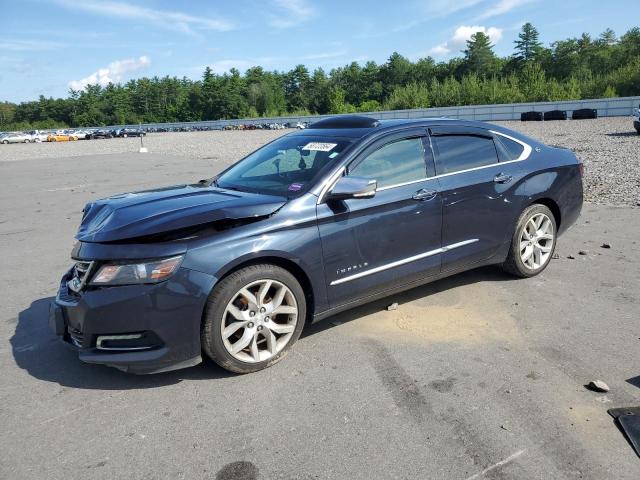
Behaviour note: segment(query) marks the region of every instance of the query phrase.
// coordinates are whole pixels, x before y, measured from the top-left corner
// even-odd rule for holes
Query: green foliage
[[[498,60],[493,51],[493,47],[488,36],[482,32],[477,32],[471,36],[471,39],[467,41],[467,47],[464,51],[465,71],[477,75],[487,75],[495,73],[497,69]]]
[[[386,103],[384,104],[384,108],[388,110],[398,110],[420,108],[425,108],[430,107],[428,87],[424,84],[419,84],[414,82],[404,86],[399,86],[394,89]]]
[[[587,34],[554,42],[548,48],[543,46],[534,25],[525,24],[516,41],[513,57],[497,58],[488,36],[481,32],[475,33],[468,42],[463,56],[437,63],[430,56],[413,62],[395,51],[381,66],[371,61],[363,65],[354,62],[326,73],[319,68],[311,72],[302,64],[287,72],[267,71],[258,66],[250,68],[243,74],[233,69],[225,74],[217,74],[207,67],[199,80],[171,77],[140,78],[122,84],[102,86],[92,85],[81,91],[70,91],[68,97],[55,99],[42,96],[34,101],[20,103],[0,102],[0,131],[71,126],[94,126],[254,117],[315,114],[364,112],[389,109],[525,102],[640,95],[640,28],[634,27],[618,38],[613,30],[607,29],[594,40]]]
[[[521,33],[519,33],[518,38],[515,42],[515,49],[516,53],[514,56],[517,60],[524,61],[528,61],[535,60],[542,50],[542,45],[539,41],[539,34],[536,28],[530,23],[528,22],[523,25]]]

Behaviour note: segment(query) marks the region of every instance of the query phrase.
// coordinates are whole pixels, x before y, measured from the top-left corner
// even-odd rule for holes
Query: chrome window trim
[[[421,179],[380,187],[375,191],[382,191],[413,184],[429,180],[447,177],[453,175],[460,174],[512,163],[523,161],[528,159],[533,149],[530,145],[514,137],[504,133],[492,130],[488,130],[493,134],[501,136],[513,141],[523,146],[523,151],[517,159],[480,166],[443,174],[431,176],[426,176]],[[326,194],[333,186],[346,169],[343,165],[327,182],[321,191],[316,204],[322,203]],[[428,140],[431,142],[431,135]]]
[[[330,283],[331,286],[337,285],[360,278],[392,268],[435,255],[440,253],[444,253],[450,250],[480,241],[477,239],[470,239],[452,244],[436,249],[432,250],[410,257],[399,260],[355,274],[350,276],[335,280]]]
[[[501,136],[513,141],[523,146],[524,150],[518,158],[511,161],[519,161],[526,160],[530,155],[532,151],[532,147],[526,143],[516,138],[501,132],[489,130],[493,134]],[[502,163],[509,163],[507,162],[499,162]]]
[[[423,178],[406,182],[386,186],[382,187],[376,189],[376,191],[382,191],[398,187],[400,187],[417,183],[422,182],[429,179],[435,177],[429,177],[425,176]]]
[[[334,172],[326,182],[319,194],[316,204],[318,205],[324,202],[326,196],[332,187],[333,188],[342,175],[346,170],[346,166],[342,166],[335,172]]]

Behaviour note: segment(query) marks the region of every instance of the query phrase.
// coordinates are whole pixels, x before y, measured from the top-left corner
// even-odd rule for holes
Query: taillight
[[[584,165],[579,159],[578,168],[579,166],[579,171],[582,178],[584,175]]]

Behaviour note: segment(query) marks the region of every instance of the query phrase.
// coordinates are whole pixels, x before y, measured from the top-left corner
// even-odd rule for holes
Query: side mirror
[[[330,200],[338,200],[355,199],[370,198],[374,197],[377,189],[377,181],[369,178],[356,176],[343,176],[336,183],[329,193],[327,199]]]

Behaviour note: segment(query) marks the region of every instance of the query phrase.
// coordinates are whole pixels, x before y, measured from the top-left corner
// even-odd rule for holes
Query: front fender
[[[271,229],[257,228],[251,235],[246,231],[252,226],[242,227],[243,235],[230,233],[225,239],[219,237],[199,240],[194,245],[190,246],[183,262],[183,267],[209,274],[215,277],[217,282],[229,272],[244,264],[261,260],[278,259],[294,264],[305,274],[311,285],[315,309],[320,310],[328,307],[324,267],[318,229],[315,220],[299,223],[289,228],[275,228]]]

